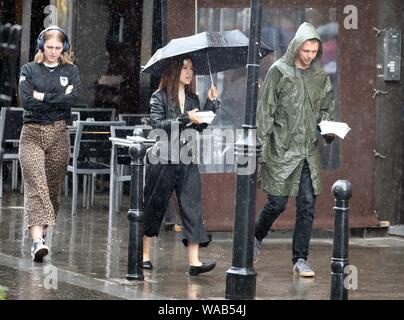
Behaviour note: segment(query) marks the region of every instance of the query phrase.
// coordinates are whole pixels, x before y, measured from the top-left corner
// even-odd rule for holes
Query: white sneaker
[[[294,265],[293,270],[293,271],[296,275],[297,274],[302,277],[313,277],[315,276],[315,272],[312,270],[310,266],[305,259],[301,258],[300,257]]]
[[[42,262],[43,261],[43,257],[47,255],[49,251],[49,247],[44,244],[45,243],[44,239],[38,239],[33,242],[31,249],[31,255],[34,261],[38,262]]]
[[[261,249],[262,244],[262,240],[258,240],[254,237],[253,255],[253,264],[256,264],[258,261]]]

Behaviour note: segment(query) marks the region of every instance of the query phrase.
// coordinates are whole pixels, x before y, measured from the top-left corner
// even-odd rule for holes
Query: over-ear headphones
[[[64,39],[63,48],[62,52],[66,52],[70,49],[70,45],[68,37],[64,30],[60,28],[57,26],[50,26],[42,31],[39,35],[37,39],[37,48],[43,51],[44,49],[44,39],[45,33],[52,30],[56,30],[60,32],[64,35]]]

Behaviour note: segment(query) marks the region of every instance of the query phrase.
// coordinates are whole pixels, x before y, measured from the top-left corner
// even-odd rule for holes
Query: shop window
[[[259,81],[263,81],[270,66],[284,54],[297,29],[302,22],[307,21],[315,25],[323,41],[323,55],[320,61],[331,78],[337,100],[337,120],[338,118],[338,34],[337,12],[336,8],[306,8],[300,7],[278,8],[263,6],[261,33],[261,41],[273,48],[275,52],[260,60]],[[214,75],[214,81],[220,93],[221,99],[221,111],[217,115],[212,125],[213,127],[239,129],[244,122],[246,93],[246,68],[240,68],[219,73]],[[224,31],[234,29],[239,29],[249,37],[250,8],[243,7],[219,8],[197,7],[197,32],[210,31]],[[321,145],[321,156],[323,169],[337,169],[339,165],[339,143],[337,138],[332,145]],[[202,102],[207,98],[207,91],[210,86],[210,76],[197,76],[196,90]],[[230,166],[201,165],[201,172],[224,172],[219,170],[230,171]],[[232,171],[236,170],[233,165]]]

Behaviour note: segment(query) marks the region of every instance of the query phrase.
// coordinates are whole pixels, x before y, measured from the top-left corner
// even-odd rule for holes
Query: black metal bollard
[[[143,222],[144,216],[143,191],[143,179],[144,157],[146,153],[146,148],[143,142],[136,142],[128,149],[132,159],[131,166],[131,175],[130,208],[127,215],[129,222],[129,234],[128,257],[128,274],[126,275],[126,279],[131,280],[144,280],[143,269],[143,242],[144,226]]]
[[[352,195],[352,186],[350,182],[346,180],[339,180],[332,186],[332,192],[336,200],[336,204],[334,208],[334,227],[333,250],[333,254],[331,260],[331,300],[348,300],[348,291],[344,284],[346,276],[345,267],[349,265],[348,258],[349,234],[348,224],[350,207],[349,206],[349,200]]]

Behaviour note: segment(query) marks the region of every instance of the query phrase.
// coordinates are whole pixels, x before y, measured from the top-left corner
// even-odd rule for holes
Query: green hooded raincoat
[[[304,160],[307,159],[310,169],[314,193],[319,194],[321,190],[320,181],[320,157],[317,134],[317,124],[323,120],[333,120],[335,112],[335,101],[331,83],[329,77],[318,63],[322,53],[321,39],[313,26],[305,22],[299,27],[284,56],[273,64],[268,72],[258,101],[257,120],[257,136],[263,147],[261,163],[261,173],[260,177],[262,189],[268,194],[278,196],[296,196],[298,193],[300,178]],[[309,68],[304,70],[295,68],[295,62],[298,51],[302,44],[308,39],[318,39],[320,43],[319,51]]]

